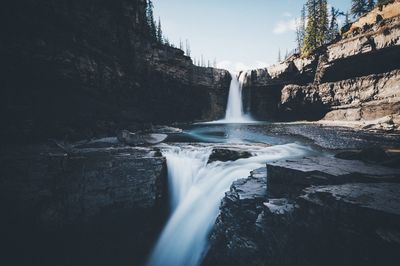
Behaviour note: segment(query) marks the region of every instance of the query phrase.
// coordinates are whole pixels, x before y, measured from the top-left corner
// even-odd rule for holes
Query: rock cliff
[[[400,206],[398,202],[400,181],[400,170],[396,169],[327,157],[311,157],[294,160],[268,163],[267,167],[254,171],[249,178],[235,182],[222,201],[219,215],[210,238],[211,242],[209,251],[202,265],[356,265],[391,265],[399,259],[398,249],[400,245],[399,237]]]
[[[254,115],[262,119],[281,120],[318,120],[367,121],[385,118],[386,127],[383,129],[399,130],[400,120],[399,98],[400,40],[400,23],[399,0],[394,3],[374,10],[354,23],[351,27],[347,26],[349,30],[342,33],[341,38],[321,48],[308,58],[303,59],[296,55],[292,56],[280,64],[264,69],[249,71],[243,74],[246,78],[244,89],[250,97],[251,109]]]
[[[166,158],[158,156],[158,152],[150,148],[136,148],[97,142],[89,146],[65,147],[49,143],[45,144],[20,147],[10,146],[3,148],[0,157],[1,168],[0,173],[0,208],[2,215],[0,225],[2,238],[0,242],[4,255],[1,259],[2,265],[129,265],[143,263],[166,218]]]
[[[210,68],[201,68],[193,65],[190,58],[185,56],[181,50],[158,44],[150,39],[146,16],[146,0],[92,1],[88,0],[56,1],[52,0],[40,1],[24,0],[4,5],[0,12],[1,28],[4,35],[0,42],[1,58],[1,79],[3,95],[1,99],[2,137],[31,141],[39,138],[56,137],[81,138],[104,134],[114,134],[116,129],[141,127],[147,123],[166,123],[174,121],[210,120],[223,117],[231,77],[227,71]]]

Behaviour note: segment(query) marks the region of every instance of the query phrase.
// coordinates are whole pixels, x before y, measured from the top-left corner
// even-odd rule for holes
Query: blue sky
[[[155,18],[160,17],[164,33],[172,43],[178,45],[180,40],[188,39],[190,43],[193,57],[200,58],[202,54],[212,62],[216,58],[219,67],[235,71],[256,68],[276,63],[280,48],[282,55],[296,47],[295,42],[294,19],[299,17],[301,8],[306,0],[171,0],[153,0],[154,5]],[[330,0],[329,4],[343,11],[349,11],[351,0]]]

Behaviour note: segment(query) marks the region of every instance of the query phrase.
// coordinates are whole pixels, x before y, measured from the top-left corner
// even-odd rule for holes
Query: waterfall
[[[251,122],[252,120],[249,115],[246,115],[243,110],[243,106],[242,91],[244,80],[246,76],[244,72],[241,72],[238,77],[235,73],[231,73],[232,79],[230,85],[229,93],[226,112],[225,119],[220,122],[229,123],[242,123]]]
[[[156,245],[148,262],[148,266],[195,266],[200,264],[208,243],[207,238],[218,215],[220,202],[224,195],[229,189],[233,181],[249,176],[250,171],[265,166],[266,161],[303,156],[308,150],[304,147],[297,144],[286,144],[268,147],[262,146],[252,151],[255,157],[226,162],[214,162],[207,164],[208,158],[212,150],[212,146],[196,146],[188,145],[163,147],[162,152],[167,160],[169,187],[171,198],[172,213]]]

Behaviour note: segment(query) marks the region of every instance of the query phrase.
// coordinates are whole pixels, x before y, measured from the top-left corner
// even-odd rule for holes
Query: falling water
[[[212,228],[218,213],[220,201],[233,182],[238,179],[248,176],[251,170],[264,166],[266,162],[279,159],[296,157],[305,155],[310,150],[297,144],[286,144],[268,147],[262,146],[252,151],[254,157],[235,161],[206,163],[212,150],[212,146],[195,146],[189,145],[164,147],[162,152],[167,159],[169,185],[171,200],[172,213],[155,247],[148,263],[151,266],[185,266],[198,265],[201,261],[203,254],[207,247],[207,237]]]
[[[231,73],[232,78],[230,87],[227,106],[225,118],[223,121],[227,123],[242,123],[251,122],[252,120],[249,115],[245,115],[243,108],[242,89],[245,76],[245,73],[242,72],[238,77],[236,74]]]

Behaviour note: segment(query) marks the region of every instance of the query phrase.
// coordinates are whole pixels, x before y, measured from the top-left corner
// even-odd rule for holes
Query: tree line
[[[174,48],[178,48],[184,52],[186,56],[191,57],[191,50],[189,41],[186,38],[185,43],[181,40],[179,42],[179,46],[177,47],[171,42],[169,40],[163,33],[162,26],[160,17],[157,22],[154,18],[154,11],[153,13],[154,6],[152,0],[147,0],[146,11],[146,17],[149,35],[151,40],[161,45],[169,46]],[[192,59],[193,64],[198,66],[205,67],[212,67],[210,66],[217,67],[216,59],[212,62],[204,59],[202,54],[200,59],[195,59],[197,58]]]
[[[297,51],[303,56],[307,56],[323,45],[335,40],[339,33],[338,17],[340,16],[344,17],[344,24],[346,25],[350,24],[350,16],[349,12],[342,12],[332,6],[328,12],[328,5],[327,0],[307,0],[300,13],[300,18],[296,22],[296,37]],[[353,18],[357,18],[367,13],[377,6],[381,6],[394,1],[392,0],[378,0],[376,3],[375,0],[352,0],[350,12]]]

